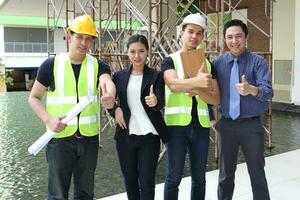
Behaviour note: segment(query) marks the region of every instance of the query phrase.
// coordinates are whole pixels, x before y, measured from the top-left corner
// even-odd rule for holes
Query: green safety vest
[[[192,97],[185,93],[181,92],[172,92],[169,87],[165,84],[165,113],[164,117],[165,121],[168,126],[186,126],[190,123],[192,118],[191,114],[192,108]],[[210,122],[208,108],[207,103],[198,96],[196,96],[197,104],[197,108],[198,118],[201,125],[206,128],[210,128]],[[175,70],[177,73],[179,79],[184,79],[184,73],[180,55],[179,51],[170,55],[174,63]],[[206,61],[207,66],[209,74],[211,72],[211,67],[210,62]]]
[[[93,100],[80,114],[79,116],[70,121],[64,131],[55,134],[53,138],[64,138],[72,135],[79,129],[80,133],[85,136],[94,136],[98,134],[99,126],[98,122],[100,106],[97,99],[98,60],[92,56],[87,54],[81,66],[77,87],[78,87],[78,94],[76,90],[76,82],[71,62],[67,53],[63,54],[60,54],[55,57],[53,75],[54,73],[55,89],[56,90],[47,92],[46,109],[50,115],[58,117],[65,116],[67,112],[71,110],[77,103],[77,97],[80,101],[85,98],[92,98]]]

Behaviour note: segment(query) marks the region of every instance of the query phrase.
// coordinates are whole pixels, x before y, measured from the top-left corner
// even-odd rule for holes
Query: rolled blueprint
[[[33,155],[37,155],[37,154],[53,137],[55,133],[55,132],[49,130],[45,133],[28,148],[28,152]],[[69,122],[79,114],[92,100],[92,98],[84,98],[69,111],[64,119],[62,119],[62,123],[68,124],[67,123]]]

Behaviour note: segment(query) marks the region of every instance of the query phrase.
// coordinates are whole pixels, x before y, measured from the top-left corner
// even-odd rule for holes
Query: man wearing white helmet
[[[181,60],[180,53],[196,49],[202,41],[204,36],[204,32],[206,27],[205,19],[198,13],[196,14],[191,14],[185,17],[181,26],[181,31],[180,35],[182,40],[182,45],[181,50],[172,54],[168,57],[164,59],[161,65],[162,71],[164,72],[166,104],[165,111],[165,121],[168,127],[170,139],[167,145],[168,159],[168,172],[165,183],[164,196],[164,200],[174,200],[178,199],[178,187],[181,181],[185,162],[186,152],[189,151],[190,168],[190,172],[192,180],[191,195],[191,200],[205,199],[205,177],[209,140],[209,133],[210,121],[208,107],[207,103],[217,105],[220,101],[218,86],[214,77],[214,70],[210,63],[206,60],[205,64],[208,72],[203,72],[201,69],[196,76],[191,78],[185,78],[183,72],[183,68]]]
[[[99,60],[88,54],[88,52],[97,36],[96,27],[91,17],[87,15],[83,15],[74,19],[68,28],[67,33],[67,38],[69,46],[69,52],[57,55],[46,60],[40,66],[37,77],[29,97],[29,103],[33,110],[44,123],[48,129],[56,132],[53,139],[51,139],[46,148],[46,156],[48,164],[48,200],[67,200],[71,179],[73,176],[74,190],[74,199],[79,199],[92,200],[94,196],[94,174],[97,163],[99,143],[98,137],[99,129],[98,115],[100,108],[97,99],[98,85],[99,83],[102,90],[101,104],[106,108],[111,108],[114,102],[115,88],[110,76],[110,67],[104,62]],[[81,100],[86,97],[94,99],[77,117],[76,119],[67,124],[62,123],[65,114]],[[44,108],[41,100],[45,93],[47,93],[46,108]]]

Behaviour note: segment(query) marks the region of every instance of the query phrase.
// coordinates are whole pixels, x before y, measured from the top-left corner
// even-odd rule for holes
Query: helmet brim
[[[182,23],[180,26],[181,31],[182,30],[184,25],[191,24],[200,26],[204,31],[206,30],[207,26],[199,25],[201,24],[194,23],[188,22],[190,23]]]

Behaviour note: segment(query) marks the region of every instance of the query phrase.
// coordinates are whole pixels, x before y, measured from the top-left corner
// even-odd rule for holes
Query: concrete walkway
[[[269,187],[271,199],[274,200],[300,200],[300,148],[299,150],[291,151],[286,153],[280,154],[266,158],[266,165],[265,169]],[[247,167],[245,163],[243,163],[238,165],[236,173],[235,190],[233,200],[252,200],[252,195],[250,181],[247,171]],[[206,177],[207,182],[206,195],[206,200],[217,200],[217,192],[218,169],[213,171],[207,172]],[[188,200],[190,193],[190,176],[182,179],[180,186],[179,200]],[[126,193],[123,193],[103,198],[99,200],[127,200]],[[156,185],[156,195],[155,200],[163,200],[163,191],[164,183]]]

